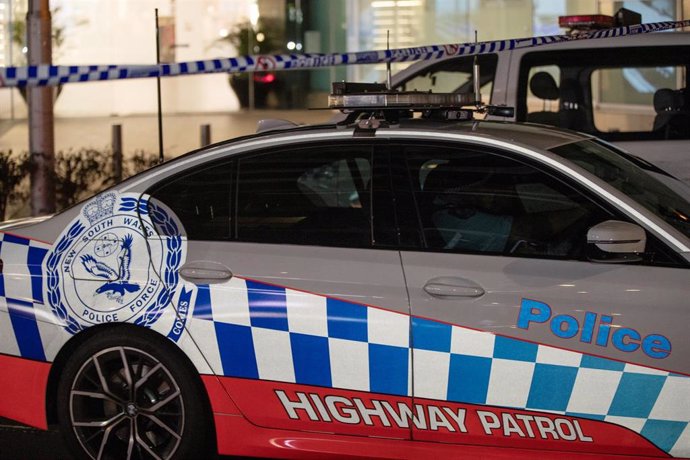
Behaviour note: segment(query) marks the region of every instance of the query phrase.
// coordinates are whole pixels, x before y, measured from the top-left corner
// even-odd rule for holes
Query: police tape
[[[569,41],[608,38],[642,34],[690,26],[690,20],[681,20],[642,24],[585,32],[573,35],[555,35],[470,43],[438,45],[352,53],[255,55],[155,65],[107,65],[65,66],[43,65],[20,67],[0,67],[0,87],[53,86],[76,82],[99,81],[158,77],[165,77],[200,74],[304,69],[357,64],[372,64],[388,62],[403,62],[436,59],[453,56],[469,56],[538,46]]]

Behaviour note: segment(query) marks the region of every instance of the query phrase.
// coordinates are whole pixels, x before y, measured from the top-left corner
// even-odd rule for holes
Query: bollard
[[[112,162],[113,177],[116,183],[119,183],[122,179],[122,127],[119,123],[115,125],[112,125],[111,134]]]
[[[202,124],[200,127],[200,139],[201,147],[204,147],[210,144],[211,144],[211,128],[210,124]]]

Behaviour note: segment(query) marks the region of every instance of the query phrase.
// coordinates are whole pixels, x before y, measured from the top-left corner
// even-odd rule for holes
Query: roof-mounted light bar
[[[416,109],[423,110],[439,108],[458,108],[475,104],[472,94],[450,93],[436,93],[416,91],[410,91],[404,92],[388,89],[386,85],[377,83],[367,83],[333,82],[333,92],[329,96],[329,108],[342,110],[365,109]]]
[[[402,92],[389,92],[387,93],[380,93],[336,94],[329,95],[329,108],[345,110],[350,109],[382,109],[389,108],[412,109],[458,108],[470,105],[474,103],[472,96],[468,94],[442,93]]]
[[[413,112],[421,112],[423,118],[427,118],[443,120],[472,120],[474,112],[504,117],[514,117],[514,111],[512,107],[486,105],[476,100],[474,94],[452,93],[436,93],[417,91],[403,91],[389,90],[385,84],[373,83],[363,83],[335,82],[329,98],[328,109],[337,109],[349,114],[346,124],[353,121],[361,115],[371,118],[377,118],[384,119],[389,122],[397,122],[401,118],[411,117]]]

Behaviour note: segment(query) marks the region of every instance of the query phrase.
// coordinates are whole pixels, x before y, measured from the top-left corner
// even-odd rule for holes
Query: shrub
[[[26,191],[19,186],[28,173],[28,153],[15,154],[10,150],[8,152],[0,151],[0,221],[4,220],[9,202],[25,202],[28,197]]]
[[[77,150],[60,151],[55,154],[55,167],[56,207],[58,212],[89,197],[114,184],[115,180],[112,174],[112,155],[109,149],[103,150],[85,148]],[[10,151],[0,151],[0,221],[10,218],[26,217],[30,211],[27,205],[30,192],[29,183],[29,157],[27,153],[15,154]],[[138,151],[123,161],[123,174],[125,178],[150,168],[158,162],[157,155],[142,151]]]

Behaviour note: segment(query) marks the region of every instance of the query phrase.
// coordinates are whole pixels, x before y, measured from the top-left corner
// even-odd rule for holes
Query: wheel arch
[[[170,351],[176,355],[178,362],[185,366],[193,375],[198,376],[194,383],[202,396],[205,414],[212,429],[208,430],[208,445],[217,447],[215,424],[209,396],[197,369],[187,355],[174,343],[161,334],[151,329],[126,323],[109,323],[91,327],[84,331],[77,334],[64,344],[53,361],[49,374],[46,390],[46,419],[49,426],[58,424],[57,410],[58,384],[62,371],[75,350],[92,338],[100,333],[107,331],[118,330],[125,334],[129,331],[133,331],[137,334],[150,336],[152,340],[157,340],[165,345]]]

